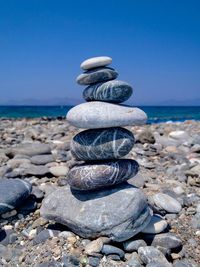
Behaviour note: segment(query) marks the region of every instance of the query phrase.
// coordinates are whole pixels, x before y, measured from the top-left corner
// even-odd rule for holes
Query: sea
[[[148,116],[148,123],[153,123],[168,122],[172,121],[173,122],[189,120],[200,120],[200,106],[144,106],[139,107],[146,112]],[[66,116],[67,112],[74,106],[0,106],[0,118],[7,118],[11,119],[22,118],[32,118],[49,117],[53,118],[54,117],[59,117]]]

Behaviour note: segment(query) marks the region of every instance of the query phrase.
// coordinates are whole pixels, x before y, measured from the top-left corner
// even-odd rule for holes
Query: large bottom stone
[[[118,159],[120,160],[107,161],[103,161],[99,163],[96,162],[92,163],[87,163],[74,167],[69,171],[68,176],[68,182],[71,187],[78,190],[92,190],[96,189],[103,188],[117,184],[127,180],[137,174],[139,167],[138,163],[134,160],[128,159]]]
[[[113,240],[120,242],[131,238],[147,226],[151,218],[151,213],[146,201],[146,198],[140,189],[138,189],[126,183],[124,183],[109,189],[82,193],[79,191],[73,191],[68,187],[64,187],[55,191],[48,195],[43,202],[40,212],[42,216],[46,218],[68,226],[75,233],[85,238],[95,238],[101,236],[105,236],[109,237]]]

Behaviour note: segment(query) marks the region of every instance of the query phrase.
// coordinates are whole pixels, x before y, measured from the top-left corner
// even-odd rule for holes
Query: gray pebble
[[[101,252],[106,255],[115,254],[119,256],[120,258],[124,258],[125,254],[124,251],[119,248],[116,247],[111,245],[104,244]]]

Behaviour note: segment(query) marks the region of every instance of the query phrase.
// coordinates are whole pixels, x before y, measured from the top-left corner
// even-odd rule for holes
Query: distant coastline
[[[52,118],[61,117],[65,117],[67,113],[74,105],[0,105],[0,119],[5,118],[9,119],[28,118],[33,118],[48,117]],[[200,106],[150,106],[144,105],[146,106],[138,106],[142,109],[147,113],[148,117],[148,123],[155,123],[172,121],[177,122],[175,121],[196,120],[200,120]]]

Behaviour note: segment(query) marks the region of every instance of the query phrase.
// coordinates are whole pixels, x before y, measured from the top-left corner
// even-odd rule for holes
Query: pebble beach
[[[0,266],[114,266],[146,266],[151,255],[162,258],[175,267],[184,266],[199,266],[200,260],[200,184],[199,180],[200,174],[200,123],[196,121],[188,121],[182,122],[153,124],[126,128],[135,135],[135,145],[125,158],[136,160],[140,166],[138,174],[127,182],[139,188],[144,192],[153,211],[156,224],[144,233],[139,233],[129,240],[122,242],[113,241],[106,237],[101,237],[92,239],[84,238],[70,231],[68,227],[50,220],[43,219],[40,214],[40,209],[43,199],[58,188],[68,187],[67,175],[69,168],[81,163],[76,161],[70,151],[70,144],[72,137],[80,131],[76,128],[69,125],[65,118],[52,119],[48,118],[38,119],[2,119],[0,125],[0,176],[6,178],[13,183],[21,180],[25,183],[31,184],[31,189],[19,183],[15,185],[20,192],[11,198],[18,198],[22,194],[21,200],[15,208],[1,214],[0,223],[1,227],[0,238]],[[9,203],[8,192],[10,183],[1,195],[1,203],[5,198]]]
[[[71,108],[65,117],[52,118],[44,117],[36,119],[1,119],[0,124],[0,262],[2,266],[63,267],[85,266],[90,267],[126,267],[198,267],[200,262],[200,147],[200,125],[198,121],[172,122],[146,125],[148,115],[140,108],[124,105],[125,101],[129,99],[133,91],[131,85],[126,82],[116,79],[119,74],[114,68],[108,67],[112,62],[112,58],[103,56],[88,59],[81,63],[82,73],[76,78],[77,84],[87,86],[83,91],[83,97],[86,102]]]

